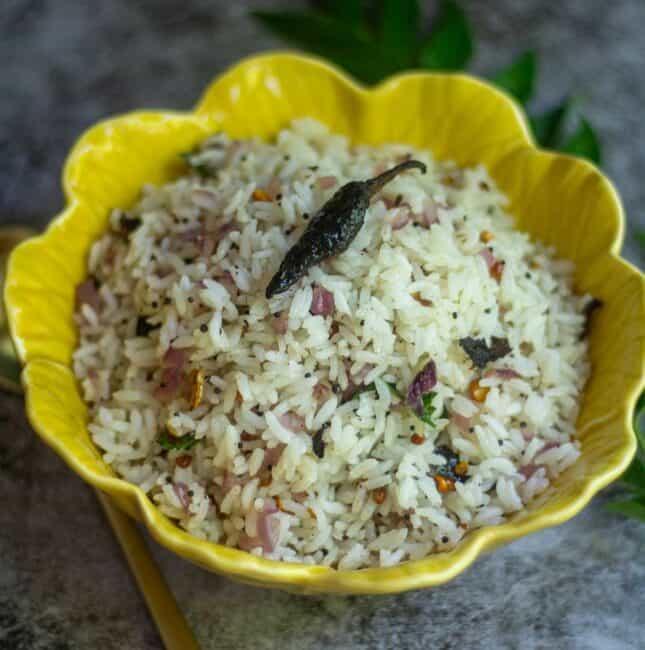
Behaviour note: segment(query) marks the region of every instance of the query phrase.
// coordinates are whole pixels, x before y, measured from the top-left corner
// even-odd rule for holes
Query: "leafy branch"
[[[332,61],[363,82],[373,84],[390,75],[413,68],[437,71],[454,71],[466,69],[475,52],[474,32],[465,13],[454,0],[440,0],[438,13],[429,32],[424,31],[417,0],[384,0],[368,3],[358,0],[329,0],[316,9],[297,11],[255,11],[252,16],[267,29],[291,44]],[[547,111],[539,114],[528,113],[528,119],[537,142],[542,146],[586,158],[597,164],[601,163],[601,147],[594,129],[582,115],[572,97],[567,96]],[[533,98],[537,83],[538,55],[533,51],[524,51],[504,69],[493,74],[490,80],[513,97],[525,108]]]
[[[429,32],[424,30],[417,0],[384,0],[368,3],[361,0],[329,0],[316,9],[301,11],[259,11],[253,13],[254,18],[267,29],[295,46],[330,60],[363,82],[373,84],[390,75],[413,68],[437,71],[456,71],[467,68],[475,52],[474,32],[465,13],[454,0],[440,0],[438,13]],[[602,155],[600,142],[590,122],[580,113],[578,100],[568,95],[544,112],[538,113],[528,110],[537,88],[539,57],[535,51],[529,50],[521,53],[507,66],[491,75],[490,81],[513,97],[525,110],[536,141],[541,146],[586,158],[597,164],[601,163]],[[636,410],[634,426],[640,445],[639,453],[621,479],[626,492],[624,500],[610,504],[610,510],[645,520],[645,435],[642,424],[645,414],[645,393],[640,397]],[[645,233],[639,233],[639,241],[645,248]]]

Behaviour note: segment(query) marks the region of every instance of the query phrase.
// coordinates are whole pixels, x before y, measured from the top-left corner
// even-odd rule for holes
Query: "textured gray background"
[[[440,588],[393,597],[355,598],[303,598],[238,585],[197,569],[153,545],[154,553],[204,648],[262,649],[339,648],[510,648],[637,649],[645,645],[645,526],[606,513],[602,505],[612,495],[605,493],[574,520],[558,528],[538,533],[484,558],[453,582]],[[43,226],[62,205],[58,176],[66,152],[79,133],[100,118],[139,107],[189,108],[212,76],[244,55],[279,45],[244,16],[249,8],[279,4],[270,2],[135,0],[0,0],[0,222]],[[95,648],[159,649],[161,644],[92,492],[37,440],[23,417],[21,400],[2,395],[0,403],[0,635],[0,650]],[[643,63],[645,59],[645,2],[505,0],[494,2],[479,0],[462,3],[474,21],[479,41],[475,71],[489,72],[520,50],[534,45],[543,53],[539,103],[546,105],[571,90],[586,99],[586,112],[601,134],[605,147],[605,167],[623,195],[629,220],[625,254],[635,263],[643,263],[632,234],[645,226],[645,148]]]

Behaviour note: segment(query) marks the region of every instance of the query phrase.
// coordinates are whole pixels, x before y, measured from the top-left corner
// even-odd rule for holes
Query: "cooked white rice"
[[[83,304],[76,317],[81,334],[73,365],[91,412],[89,431],[105,458],[120,476],[140,486],[163,512],[194,535],[271,558],[347,569],[392,565],[454,547],[469,530],[500,523],[519,510],[580,455],[574,437],[579,398],[588,373],[585,342],[580,340],[587,297],[571,293],[572,264],[554,259],[552,252],[515,229],[504,211],[505,199],[483,167],[462,170],[406,145],[353,146],[314,121],[303,118],[279,134],[274,143],[233,141],[221,133],[206,141],[192,163],[217,172],[205,177],[194,171],[162,187],[144,186],[140,201],[126,214],[143,222],[127,236],[119,232],[123,212],[114,210],[111,229],[91,249],[88,272],[100,281],[100,307]],[[264,291],[286,251],[298,238],[310,216],[345,182],[371,177],[410,155],[428,165],[426,175],[411,170],[391,182],[372,200],[363,228],[346,252],[314,269],[290,291],[267,300]],[[187,351],[191,360],[181,369],[182,384],[190,384],[189,370],[202,369],[206,378],[201,404],[191,410],[183,390],[168,402],[154,396],[162,381],[162,361],[170,346]],[[426,425],[399,401],[387,383],[403,393],[429,358],[437,365],[434,426]],[[460,337],[506,337],[513,351],[479,373],[458,343]],[[435,478],[447,461],[436,447],[450,447],[468,466],[468,475],[442,493]],[[163,451],[157,439],[168,426],[175,435],[194,435],[197,442],[189,450]],[[332,316],[310,314],[314,285],[332,292],[335,305]],[[375,387],[341,403],[349,378]],[[493,259],[505,261],[499,282],[491,273],[482,249],[487,247]],[[324,457],[312,450],[312,435],[324,427]],[[135,336],[139,316],[160,327],[143,336]],[[484,402],[474,401],[468,385],[479,376],[480,387]],[[199,255],[205,237],[215,241],[212,255]],[[428,227],[422,216],[436,211],[439,220]],[[257,188],[274,198],[266,202],[252,196]],[[417,221],[392,230],[410,215]],[[270,551],[259,543],[270,533]]]

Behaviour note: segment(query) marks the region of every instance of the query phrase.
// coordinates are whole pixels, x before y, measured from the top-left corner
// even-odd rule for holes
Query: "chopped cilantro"
[[[417,417],[425,423],[432,427],[436,426],[435,425],[432,416],[436,410],[432,403],[436,395],[436,392],[432,391],[431,392],[424,394],[421,398],[423,406],[423,412],[419,416],[413,408],[413,411]]]
[[[172,437],[167,431],[163,431],[157,441],[164,450],[187,450],[196,444],[197,440],[195,438],[194,434],[186,434],[180,437]]]

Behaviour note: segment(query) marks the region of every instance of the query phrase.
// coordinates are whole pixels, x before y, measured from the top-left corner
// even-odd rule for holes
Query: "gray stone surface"
[[[204,648],[329,648],[526,648],[623,649],[644,647],[645,526],[608,514],[602,505],[610,496],[605,492],[571,523],[533,535],[482,559],[452,583],[436,589],[389,597],[305,598],[238,585],[188,565],[152,543],[153,551]],[[80,132],[100,118],[137,107],[189,108],[211,76],[242,56],[278,45],[245,17],[248,7],[274,5],[270,2],[135,0],[87,1],[63,0],[4,0],[0,5],[0,222],[43,226],[63,204],[58,178],[65,153]],[[0,650],[95,648],[148,650],[162,646],[91,490],[39,442],[26,423],[19,398],[4,395],[0,399],[0,490],[5,500],[0,512]],[[533,45],[543,51],[540,102],[546,105],[572,88],[586,99],[586,111],[603,136],[607,172],[617,183],[629,213],[627,256],[636,263],[643,262],[632,234],[644,226],[645,172],[642,63],[645,59],[645,5],[641,2],[506,0],[494,2],[464,2],[475,23],[480,44],[475,70],[488,72],[508,59],[511,53]]]

